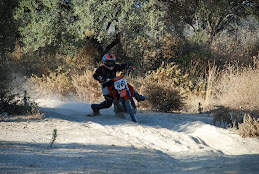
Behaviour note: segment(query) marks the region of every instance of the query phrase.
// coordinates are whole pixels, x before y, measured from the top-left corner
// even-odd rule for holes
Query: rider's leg
[[[113,99],[111,95],[110,97],[109,93],[108,95],[104,96],[105,100],[106,101],[104,101],[99,104],[92,104],[91,107],[93,111],[93,112],[98,113],[100,109],[101,110],[102,109],[111,107],[112,103],[113,103]]]
[[[146,97],[142,95],[140,95],[135,89],[134,91],[134,96],[138,102],[146,100]]]
[[[146,97],[142,95],[141,95],[129,84],[128,84],[131,94],[133,94],[133,98],[134,96],[138,102],[146,100]]]
[[[109,95],[110,91],[109,93],[108,87],[102,87],[102,92],[105,99],[105,101],[99,104],[92,104],[91,107],[93,111],[93,112],[98,113],[100,109],[108,108],[112,105],[113,101],[113,100],[112,96]]]

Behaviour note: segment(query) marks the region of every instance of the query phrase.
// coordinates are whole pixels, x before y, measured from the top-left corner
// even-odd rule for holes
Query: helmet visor
[[[113,60],[108,60],[110,61],[106,61],[106,63],[105,63],[108,67],[112,67],[115,66],[115,61]]]

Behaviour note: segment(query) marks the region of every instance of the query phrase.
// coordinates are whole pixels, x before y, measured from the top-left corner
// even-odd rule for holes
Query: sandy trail
[[[129,118],[125,119],[115,116],[112,108],[108,109],[102,111],[100,116],[94,117],[88,117],[85,115],[91,111],[90,106],[84,103],[72,102],[66,103],[56,100],[50,100],[44,99],[38,101],[46,116],[45,120],[37,121],[0,121],[0,173],[258,173],[259,169],[259,140],[255,138],[243,138],[236,134],[232,130],[228,130],[216,127],[212,125],[212,117],[208,115],[171,114],[148,112],[140,111],[137,116],[140,123],[132,123]],[[53,129],[57,129],[58,136],[52,148],[50,148]]]

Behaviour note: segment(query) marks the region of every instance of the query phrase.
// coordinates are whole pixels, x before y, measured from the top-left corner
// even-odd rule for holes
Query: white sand
[[[259,139],[255,138],[242,138],[232,130],[219,128],[212,125],[212,116],[206,115],[170,114],[140,111],[137,116],[140,123],[132,123],[129,118],[125,119],[115,116],[113,112],[113,108],[102,110],[101,115],[94,117],[85,116],[91,112],[90,105],[83,103],[73,102],[65,103],[58,100],[41,99],[37,101],[46,115],[46,119],[39,121],[6,121],[0,122],[0,173],[162,173],[259,173]],[[54,129],[57,129],[58,136],[52,148],[49,147]]]

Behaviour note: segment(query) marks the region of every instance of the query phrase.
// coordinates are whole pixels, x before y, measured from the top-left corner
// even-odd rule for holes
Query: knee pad
[[[107,106],[111,106],[113,103],[113,97],[109,95],[104,96],[105,98],[105,102]]]

